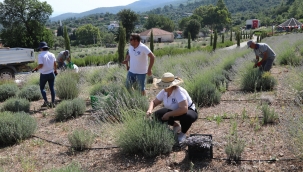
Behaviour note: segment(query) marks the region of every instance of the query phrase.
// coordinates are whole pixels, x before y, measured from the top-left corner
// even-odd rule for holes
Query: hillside
[[[68,13],[62,14],[58,16],[50,18],[51,21],[55,21],[62,20],[69,18],[74,17],[78,18],[87,16],[92,14],[103,13],[111,13],[115,14],[119,12],[122,9],[130,9],[136,12],[143,12],[148,11],[155,8],[162,7],[169,4],[173,3],[174,5],[187,1],[185,0],[175,0],[177,1],[171,0],[155,0],[151,1],[147,0],[140,0],[125,6],[107,7],[101,7],[87,11],[80,13]]]

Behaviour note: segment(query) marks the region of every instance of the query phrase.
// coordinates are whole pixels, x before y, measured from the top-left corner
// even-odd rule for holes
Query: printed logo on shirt
[[[174,98],[172,98],[172,102],[173,104],[177,103],[176,99]]]
[[[142,52],[138,51],[137,50],[136,55],[140,55],[141,53]]]

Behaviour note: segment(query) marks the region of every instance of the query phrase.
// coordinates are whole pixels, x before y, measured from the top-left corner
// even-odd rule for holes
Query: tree
[[[64,36],[65,46],[65,50],[69,50],[70,53],[70,42],[69,35],[67,31],[67,27],[65,25],[64,27]]]
[[[230,41],[232,41],[232,28],[230,31]]]
[[[213,34],[211,34],[210,41],[210,46],[213,46]]]
[[[191,49],[191,34],[192,33],[188,32],[188,49]]]
[[[215,31],[214,36],[213,49],[214,52],[216,50],[217,42],[217,38],[218,36],[217,31]]]
[[[8,46],[13,47],[26,47],[37,48],[37,45],[42,41],[41,39],[45,33],[45,24],[48,20],[53,11],[51,6],[45,2],[41,2],[37,0],[5,0],[1,3],[0,1],[0,24],[4,27],[1,31],[0,37],[4,40]],[[42,40],[47,42],[48,40]]]
[[[190,18],[188,17],[184,17],[186,18],[182,18],[180,22],[179,20],[179,29],[182,30],[183,30],[187,27],[190,20]]]
[[[153,30],[151,30],[150,41],[150,49],[153,53],[154,51],[154,43],[153,34]]]
[[[129,9],[124,9],[117,13],[117,15],[118,17],[126,31],[126,38],[129,39],[130,35],[134,30],[135,26],[135,22],[138,21],[138,15],[133,11]]]
[[[155,27],[171,32],[173,31],[175,27],[174,22],[170,19],[162,15],[150,14],[148,17],[148,18],[145,24],[144,25],[145,28],[148,29],[155,28]]]
[[[192,40],[196,39],[198,35],[201,25],[200,24],[197,20],[193,19],[192,18],[189,22],[189,23],[184,32],[184,36],[187,37],[188,37],[188,33],[191,33],[191,36]]]
[[[63,27],[61,26],[59,26],[57,30],[57,36],[63,36]]]
[[[222,37],[222,43],[224,43],[225,35],[223,32]]]
[[[119,32],[119,37],[118,52],[118,60],[120,64],[121,62],[121,65],[124,59],[124,53],[126,42],[126,32],[124,27],[123,27],[121,22],[120,21]]]
[[[55,51],[57,47],[64,47],[65,45],[65,41],[63,37],[61,36],[57,36],[59,37],[55,36],[54,41],[54,43]]]
[[[92,25],[92,24],[88,24],[80,27],[76,30],[77,40],[80,43],[84,45],[93,44],[99,43],[101,39],[100,32],[99,28]]]

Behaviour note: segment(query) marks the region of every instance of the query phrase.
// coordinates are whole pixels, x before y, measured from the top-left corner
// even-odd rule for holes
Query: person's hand
[[[58,74],[57,70],[54,71],[55,76],[59,75]]]
[[[257,66],[257,63],[255,63],[253,67],[254,68],[258,67]]]
[[[129,66],[125,67],[127,68],[127,72],[130,68]]]
[[[151,116],[152,112],[153,111],[149,110],[146,112],[146,118],[149,118]]]
[[[162,118],[163,121],[165,121],[169,120],[170,115],[167,113],[165,113]]]
[[[129,61],[125,60],[121,63],[123,64],[127,64],[128,62]]]
[[[152,75],[152,73],[151,69],[148,69],[147,75],[150,76]]]
[[[31,71],[33,73],[38,71],[38,68],[36,68]]]
[[[262,65],[261,61],[256,64],[258,67]]]

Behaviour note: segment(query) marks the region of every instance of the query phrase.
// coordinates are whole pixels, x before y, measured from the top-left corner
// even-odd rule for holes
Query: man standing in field
[[[132,33],[130,37],[130,44],[129,48],[130,66],[127,76],[126,87],[129,89],[134,83],[138,83],[139,87],[142,92],[142,96],[146,94],[145,89],[145,84],[146,74],[151,77],[152,73],[152,69],[154,62],[155,57],[154,55],[148,47],[142,43],[141,42],[140,34]],[[148,57],[150,58],[149,63],[148,62]]]
[[[69,50],[64,50],[66,51],[61,51],[58,55],[56,59],[58,64],[58,69],[61,69],[62,67],[66,67],[65,63],[64,62],[66,59],[69,63],[70,61],[70,55]]]
[[[255,43],[255,42],[251,40],[247,42],[248,49],[249,48],[250,48],[254,50],[256,57],[256,62],[254,66],[255,67],[259,67],[260,69],[261,70],[266,71],[270,71],[270,69],[271,69],[276,56],[275,52],[272,50],[270,46],[265,43]],[[259,58],[261,58],[261,61],[259,61]]]
[[[38,49],[41,51],[39,55],[38,56],[38,66],[31,72],[35,72],[39,70],[40,74],[40,82],[39,80],[40,89],[42,96],[44,100],[44,104],[40,107],[46,107],[50,106],[51,107],[55,107],[55,91],[54,89],[55,75],[57,75],[56,67],[56,59],[54,54],[49,52],[49,47],[48,47],[46,42],[40,42],[39,45]],[[47,82],[48,82],[50,91],[51,93],[51,103],[48,102],[45,90],[44,89]]]

